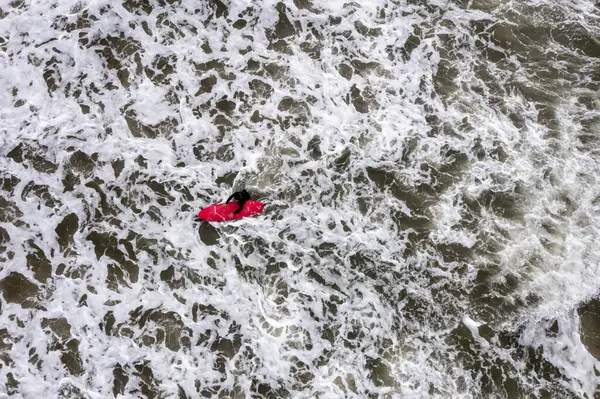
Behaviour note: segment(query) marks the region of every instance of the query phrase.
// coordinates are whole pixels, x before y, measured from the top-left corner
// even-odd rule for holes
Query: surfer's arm
[[[239,207],[235,212],[234,210],[233,214],[237,214],[241,212],[243,210],[246,200],[243,200],[239,201]]]
[[[228,203],[234,199],[236,199],[238,193],[236,192],[237,193],[233,193],[226,201],[226,203]]]

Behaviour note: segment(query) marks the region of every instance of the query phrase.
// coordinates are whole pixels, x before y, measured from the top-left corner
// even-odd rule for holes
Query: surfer
[[[233,200],[237,201],[239,204],[239,209],[232,213],[237,214],[243,210],[244,205],[246,201],[250,199],[250,195],[245,189],[239,192],[235,192],[227,199],[226,203],[228,203]]]

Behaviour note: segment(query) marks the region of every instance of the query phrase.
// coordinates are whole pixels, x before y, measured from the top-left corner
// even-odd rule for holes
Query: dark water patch
[[[160,382],[155,377],[149,361],[141,361],[143,362],[138,362],[133,365],[134,370],[132,374],[139,379],[139,389],[130,391],[130,393],[140,395],[148,399],[158,399],[165,396],[159,388]]]
[[[36,299],[40,293],[37,285],[31,282],[23,275],[17,272],[11,272],[9,275],[0,281],[0,289],[6,302],[11,303],[18,303],[24,308],[30,308],[36,306]]]
[[[364,62],[359,59],[350,59],[350,64],[352,65],[354,72],[361,76],[366,77],[368,74],[373,73],[376,75],[385,77],[389,79],[394,79],[390,72],[384,69],[379,63],[371,61],[369,62]]]
[[[191,338],[193,334],[191,329],[185,325],[178,314],[174,312],[153,312],[148,319],[158,325],[155,338],[158,345],[163,344],[170,350],[175,352],[179,351],[181,347],[185,347],[189,349],[191,345]]]
[[[395,172],[385,169],[380,169],[372,167],[367,167],[366,169],[369,179],[374,182],[379,190],[388,191],[396,198],[402,201],[412,212],[416,213],[411,217],[419,219],[419,215],[424,215],[426,209],[432,205],[434,200],[429,194],[408,186],[402,183]]]
[[[107,196],[104,192],[102,188],[104,187],[104,181],[96,177],[94,179],[86,183],[85,186],[94,190],[100,197],[100,208],[102,211],[102,213],[96,216],[98,218],[118,215],[119,211],[113,204],[108,202]]]
[[[369,371],[369,377],[375,386],[380,387],[395,387],[395,379],[392,375],[392,373],[388,364],[384,359],[380,358],[374,358],[367,356],[366,359],[366,367]]]
[[[404,60],[407,61],[411,58],[412,52],[416,49],[421,45],[420,33],[420,29],[415,28],[414,34],[411,34],[405,41],[401,48],[401,52]]]
[[[218,127],[217,128],[222,135],[225,135],[225,133],[234,130],[235,126],[230,119],[229,119],[223,115],[218,114],[213,120],[213,124]]]
[[[261,98],[269,98],[272,94],[274,90],[271,85],[260,79],[252,79],[248,84],[250,89],[256,97]]]
[[[53,208],[61,203],[51,194],[48,186],[35,184],[35,181],[30,181],[23,189],[21,193],[21,199],[26,202],[29,198],[30,194],[35,195],[40,201],[44,205],[49,208]],[[40,209],[40,206],[37,207]]]
[[[128,283],[123,267],[117,264],[111,263],[107,265],[107,275],[105,281],[107,287],[112,290],[118,292],[120,291],[120,287],[131,288],[130,284]]]
[[[77,305],[79,307],[84,307],[82,306],[88,307],[87,300],[88,296],[87,294],[83,294],[80,298]]]
[[[305,101],[288,97],[284,97],[278,105],[278,111],[279,111],[290,116],[284,116],[284,121],[289,121],[292,126],[302,125],[306,125],[311,115],[308,104]]]
[[[477,201],[487,209],[499,216],[513,220],[520,220],[523,218],[525,210],[522,203],[524,202],[522,189],[517,186],[513,191],[504,191],[484,190]]]
[[[254,101],[251,100],[251,95],[243,91],[239,90],[234,93],[233,100],[236,101],[236,106],[240,114],[248,115],[253,109],[254,105]]]
[[[201,222],[198,231],[201,241],[206,245],[210,246],[215,245],[219,243],[220,235],[218,231],[214,226],[207,222]]]
[[[492,26],[490,31],[492,40],[495,45],[504,49],[510,49],[512,53],[517,55],[525,61],[542,59],[542,48],[547,46],[550,31],[547,26],[527,26],[522,23],[517,26],[508,21],[503,21]],[[523,59],[526,55],[533,58]]]
[[[359,21],[355,21],[354,26],[357,32],[362,35],[364,36],[377,37],[382,35],[382,31],[381,28],[370,28],[366,26],[363,22]]]
[[[341,293],[341,295],[344,295],[340,288],[337,284],[332,282],[328,282],[323,276],[313,269],[310,269],[306,275],[307,279],[314,281],[320,285],[323,286],[328,287],[336,291]],[[323,251],[321,251],[321,255],[326,258],[327,253],[323,253]]]
[[[142,155],[138,155],[140,156],[136,157],[135,162],[138,166],[144,169],[147,169],[148,167],[147,159]],[[129,179],[133,182],[137,182],[136,183],[140,180],[137,179],[138,176],[143,175],[142,174],[138,172],[134,172]]]
[[[231,186],[235,180],[238,174],[238,172],[228,172],[216,178],[215,183],[220,186],[222,185]],[[191,200],[194,198],[190,199]]]
[[[361,91],[356,85],[353,85],[346,97],[345,101],[353,105],[357,112],[365,114],[369,112],[371,107],[377,108],[376,103],[368,88]]]
[[[117,36],[108,35],[105,37],[93,40],[89,43],[88,47],[93,49],[103,60],[108,69],[119,70],[122,68],[126,68],[131,61],[133,61],[133,55],[137,53],[141,48],[141,44],[136,40],[126,36],[124,32],[122,32]]]
[[[15,203],[3,197],[0,197],[0,222],[9,223],[13,223],[19,218],[23,216],[23,214]]]
[[[562,23],[562,16],[557,16],[556,20],[557,24],[552,28],[551,33],[552,39],[564,46],[566,48],[577,51],[588,57],[595,58],[600,58],[600,43],[590,30],[587,29],[579,23]]]
[[[230,101],[225,98],[216,102],[216,108],[221,112],[227,115],[231,115],[235,109],[236,108],[236,104],[234,101]]]
[[[22,163],[23,161],[23,154],[24,146],[22,143],[14,147],[9,153],[8,151],[7,157],[18,163]]]
[[[129,377],[127,372],[123,368],[120,363],[117,363],[113,370],[113,386],[112,391],[114,396],[123,395],[126,387],[129,381]]]
[[[537,104],[542,113],[539,121],[550,128],[553,135],[558,135],[559,122],[553,112],[553,107],[564,91],[574,87],[587,86],[593,83],[587,79],[581,79],[581,73],[595,67],[584,57],[596,58],[599,53],[600,46],[590,33],[578,23],[565,22],[563,9],[556,5],[536,5],[522,4],[517,9],[508,11],[499,6],[498,12],[502,12],[505,21],[486,28],[481,34],[484,41],[489,40],[508,54],[515,56],[526,72],[536,77],[535,81],[527,80],[512,81],[505,87],[521,94],[529,101]],[[503,63],[502,67],[511,70],[515,69],[509,63]],[[488,82],[493,79],[483,79]]]
[[[11,194],[14,194],[14,188],[18,185],[21,180],[17,177],[13,175],[9,175],[11,176],[4,177],[0,179],[0,187],[5,191]]]
[[[444,243],[440,244],[432,244],[433,248],[435,248],[437,253],[441,254],[444,262],[468,262],[471,258],[473,254],[472,249],[458,243]]]
[[[93,22],[97,21],[98,19],[94,14],[90,15],[88,10],[72,10],[78,13],[75,22],[71,22],[73,19],[63,15],[56,17],[54,21],[51,26],[53,28],[56,30],[63,31],[70,33],[79,30],[86,29],[91,27]]]
[[[436,75],[434,77],[433,81],[436,93],[442,96],[448,96],[452,94],[459,89],[458,85],[455,83],[455,79],[458,75],[458,71],[456,67],[448,60],[443,59],[439,62]]]
[[[129,12],[136,15],[151,15],[153,8],[149,1],[145,0],[125,0],[122,4],[123,8],[124,8]]]
[[[549,128],[549,129],[545,136],[546,140],[556,139],[560,139],[562,134],[560,121],[556,111],[555,107],[545,104],[536,106],[538,110],[538,117],[537,121],[541,124]]]
[[[275,25],[273,30],[267,30],[267,35],[271,41],[278,39],[284,39],[288,37],[296,35],[296,29],[294,25],[288,18],[287,13],[289,11],[283,2],[281,2],[276,5],[276,9],[278,12],[278,20]]]
[[[274,62],[270,62],[262,63],[254,58],[250,58],[247,63],[247,66],[245,72],[251,73],[260,77],[268,77],[274,80],[285,80],[289,78],[287,73],[290,68],[285,65],[280,65]],[[291,84],[292,80],[287,81]]]
[[[109,274],[106,280],[111,282],[110,286],[114,289],[119,282],[125,282],[124,277],[127,272],[126,276],[131,283],[137,282],[139,275],[139,268],[136,263],[132,261],[118,248],[121,240],[118,240],[116,235],[108,233],[96,231],[92,231],[86,238],[93,243],[96,256],[99,261],[104,256],[117,261],[119,265],[111,264],[108,265]]]
[[[338,67],[338,70],[339,74],[347,80],[351,80],[354,72],[354,70],[349,64],[345,63],[340,63]]]
[[[185,282],[184,278],[175,279],[175,269],[172,265],[160,272],[160,277],[161,281],[163,281],[168,285],[171,290],[174,290],[185,286]]]
[[[267,47],[269,50],[273,50],[280,53],[292,56],[294,53],[288,42],[284,40],[278,40],[273,42]]]
[[[159,254],[160,248],[159,250],[158,240],[151,238],[147,238],[139,234],[132,232],[131,231],[127,238],[128,241],[135,242],[135,248],[139,251],[143,251],[147,252],[152,259],[155,266],[158,262]]]
[[[215,154],[215,159],[219,161],[225,162],[229,162],[233,160],[235,157],[235,155],[232,144],[226,144],[221,146],[217,149],[217,150]]]
[[[463,8],[470,8],[475,10],[479,10],[489,12],[493,11],[497,8],[502,4],[499,0],[453,0],[453,2]]]
[[[78,231],[79,225],[79,219],[76,213],[72,213],[65,216],[61,222],[60,221],[55,230],[58,237],[57,241],[58,241],[61,251],[64,251],[67,247],[73,243],[73,235]]]
[[[50,261],[47,257],[43,250],[31,241],[30,240],[29,244],[33,252],[26,256],[28,269],[32,271],[36,280],[43,284],[52,276],[52,266]]]
[[[71,338],[71,326],[68,322],[66,318],[52,318],[54,319],[43,318],[41,321],[41,326],[43,329],[47,329],[51,331],[57,339],[61,341],[65,341]]]
[[[228,8],[222,1],[218,0],[210,0],[208,4],[209,4],[209,7],[214,13],[211,17],[214,15],[215,18],[228,18],[229,16],[229,12]],[[209,19],[210,21],[210,16]]]
[[[40,356],[36,353],[36,349],[34,348],[33,348],[29,350],[29,357],[28,362],[39,369],[41,369],[41,365],[42,361],[40,360]]]
[[[177,127],[179,124],[175,118],[169,117],[155,124],[146,124],[140,121],[137,111],[132,106],[127,106],[122,109],[123,116],[133,137],[147,138],[170,137],[175,132]]]
[[[171,351],[178,352],[182,347],[190,349],[193,335],[193,331],[185,325],[180,316],[174,312],[164,312],[157,309],[146,309],[139,307],[130,313],[130,320],[113,327],[115,320],[111,312],[105,316],[105,329],[108,334],[114,334],[118,332],[123,335],[125,330],[132,331],[130,338],[134,339],[140,347],[145,346],[163,345]],[[132,333],[138,328],[143,330],[139,333]],[[124,335],[128,336],[131,334],[127,333]]]
[[[103,320],[99,325],[100,329],[104,331],[104,332],[107,336],[114,335],[115,332],[114,327],[116,320],[113,311],[108,311],[104,316]]]
[[[577,134],[576,137],[580,143],[579,147],[583,150],[592,148],[595,149],[600,147],[600,136],[597,132],[600,130],[600,117],[593,116],[581,120],[582,129],[581,133]]]
[[[556,92],[556,88],[550,87],[545,87],[537,85],[533,85],[529,83],[519,83],[515,82],[511,87],[509,84],[509,89],[517,92],[520,94],[528,101],[535,104],[535,103],[542,104],[541,107],[548,106],[545,104],[551,104],[557,101],[558,99]]]
[[[186,33],[193,35],[198,35],[198,29],[193,25],[185,21],[177,19],[169,18],[171,12],[165,12],[158,15],[157,20],[157,25],[167,27],[162,29],[162,38],[161,43],[167,45],[173,44],[178,40],[186,37]],[[170,4],[180,4],[182,0],[165,0]]]
[[[504,391],[506,395],[505,387],[510,387],[512,392],[509,396],[514,395],[521,397],[525,393],[519,388],[517,380],[511,377],[511,369],[509,363],[495,362],[483,354],[484,350],[481,343],[475,340],[469,329],[462,324],[452,331],[445,339],[448,344],[456,349],[457,359],[462,365],[467,370],[474,374],[479,381],[481,392],[487,395],[497,395]]]
[[[4,253],[6,250],[10,241],[10,236],[7,231],[7,230],[0,226],[0,254]]]
[[[316,60],[320,60],[322,56],[321,52],[323,48],[323,46],[321,42],[318,34],[313,33],[308,35],[307,39],[301,43],[299,47],[305,53],[312,59]]]
[[[230,72],[228,68],[226,68],[227,63],[227,59],[214,59],[204,63],[194,63],[195,69],[200,76],[209,71],[215,71],[219,76],[222,79],[229,81],[235,80],[235,72]],[[211,76],[212,74],[208,75]]]
[[[187,395],[183,387],[182,386],[178,384],[178,399],[190,399]],[[240,390],[236,392],[235,390],[231,393],[228,392],[228,397],[238,397],[242,395],[244,393]]]
[[[63,275],[68,278],[75,279],[84,279],[87,275],[91,268],[91,265],[87,264],[79,265],[70,265],[67,269],[67,265],[62,263],[57,266],[55,274],[58,275]]]
[[[282,399],[291,398],[292,396],[288,390],[284,387],[282,383],[277,384],[266,380],[259,377],[261,376],[253,376],[252,383],[250,388],[255,397],[259,397],[267,399]]]
[[[298,359],[293,357],[291,360],[292,364],[290,368],[290,374],[294,379],[292,385],[292,389],[298,391],[302,391],[310,388],[311,384],[315,377],[312,371],[312,367],[304,362]]]
[[[229,329],[229,334],[225,337],[221,337],[217,336],[213,342],[210,348],[212,353],[217,353],[222,354],[226,358],[230,360],[233,359],[240,349],[242,345],[242,336],[237,332],[240,330],[240,326],[233,322]]]
[[[427,189],[432,191],[432,196],[436,196],[441,194],[454,184],[458,183],[464,172],[468,169],[469,165],[468,156],[461,152],[449,149],[444,149],[445,153],[443,157],[447,160],[444,163],[433,165],[429,163],[422,163],[420,166],[420,170],[430,175],[431,183],[422,186],[427,186]]]
[[[81,183],[80,177],[71,172],[67,170],[64,174],[63,176],[64,176],[61,181],[63,185],[64,189],[64,193],[65,192],[73,191],[77,185]]]
[[[116,159],[118,160],[114,160],[111,164],[114,172],[115,178],[118,178],[119,176],[122,172],[124,168],[125,164],[124,160],[120,159]]]
[[[544,398],[556,397],[575,398],[574,394],[566,390],[561,383],[565,378],[556,367],[546,360],[541,347],[535,348],[518,344],[519,336],[517,332],[502,331],[496,332],[485,325],[479,326],[478,333],[483,338],[475,339],[467,327],[461,324],[446,337],[446,343],[455,348],[456,359],[467,371],[471,371],[473,379],[477,380],[481,394],[493,396],[499,395],[505,397],[523,397],[537,394]],[[498,342],[498,346],[502,349],[511,351],[512,359],[507,359],[487,350],[487,345],[482,344],[481,340],[489,342]],[[516,369],[513,362],[518,362],[524,365],[524,369]]]
[[[98,159],[98,154],[96,153],[92,154],[91,156],[80,150],[76,150],[71,156],[68,162],[68,168],[73,172],[81,175],[86,178],[88,178],[92,175]]]
[[[219,312],[213,305],[209,304],[205,305],[205,304],[194,303],[192,307],[192,318],[194,322],[201,321],[208,317],[213,316],[219,316],[224,319],[228,319],[228,315],[223,312]]]
[[[262,68],[262,66],[261,62],[253,58],[249,58],[247,62],[247,65],[244,71],[245,72],[254,73],[258,74]]]
[[[173,74],[174,70],[174,66],[177,62],[177,56],[175,55],[165,56],[157,55],[152,62],[150,67],[145,68],[145,74],[154,84],[159,85],[163,84],[165,85],[169,85],[171,81],[169,76]]]
[[[11,336],[6,328],[2,328],[1,330],[0,328],[0,352],[7,352],[11,350],[13,345],[12,341]]]
[[[322,156],[322,152],[320,147],[321,143],[321,139],[320,136],[316,135],[312,138],[311,138],[307,144],[307,146],[306,150],[311,157],[312,159],[317,160],[321,158]]]
[[[473,285],[469,292],[469,296],[473,314],[477,315],[477,318],[491,324],[497,323],[514,314],[518,311],[522,311],[526,308],[535,303],[527,303],[522,299],[513,297],[519,285],[519,276],[512,274],[502,272],[502,267],[497,264],[490,263],[479,266]]]
[[[580,318],[580,334],[582,342],[590,353],[597,359],[600,359],[600,299],[594,298],[580,305],[578,311]]]
[[[45,158],[42,154],[46,154],[49,152],[47,146],[36,145],[36,146],[21,143],[12,149],[7,155],[7,157],[18,163],[25,163],[30,165],[37,171],[43,173],[54,173],[59,166]]]
[[[8,372],[6,376],[6,393],[10,396],[17,395],[19,392],[19,387],[20,383],[14,376],[12,372]]]
[[[45,63],[46,65],[43,71],[43,77],[46,83],[47,87],[48,94],[52,97],[52,93],[58,89],[62,82],[62,77],[59,66],[62,62],[53,57]]]
[[[160,182],[153,178],[152,178],[146,183],[151,190],[156,194],[156,198],[158,198],[157,202],[162,206],[166,206],[176,199],[170,195],[166,190],[166,186],[171,184]]]
[[[90,397],[83,392],[80,388],[71,383],[67,382],[61,384],[58,390],[58,394],[57,399],[90,399]]]
[[[81,107],[85,106],[89,111],[90,107],[81,103],[85,99],[80,96],[85,93],[89,93],[89,89],[85,87],[85,79],[89,76],[84,73],[79,73],[74,79],[67,82],[64,86],[63,94],[67,97],[71,97],[77,99]]]
[[[247,24],[247,21],[244,19],[238,19],[233,23],[232,27],[239,30],[245,28]]]

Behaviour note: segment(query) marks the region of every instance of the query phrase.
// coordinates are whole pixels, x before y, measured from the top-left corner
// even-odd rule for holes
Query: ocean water
[[[180,0],[70,1],[1,0],[0,15],[0,398],[600,398],[600,367],[600,6],[593,0],[422,0],[316,1]],[[198,209],[221,201],[243,187],[267,205],[262,215],[230,223],[212,224],[193,220]]]

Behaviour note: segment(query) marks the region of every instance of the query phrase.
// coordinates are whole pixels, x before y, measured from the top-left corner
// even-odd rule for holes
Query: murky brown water
[[[180,397],[436,397],[561,398],[598,396],[598,296],[597,166],[599,12],[592,2],[502,3],[496,1],[331,3],[296,1],[268,4],[216,1],[208,2],[41,3],[15,2],[0,7],[1,83],[8,95],[2,100],[0,227],[0,319],[0,394],[18,397]],[[268,205],[261,216],[229,224],[193,222],[195,212],[244,186]]]

